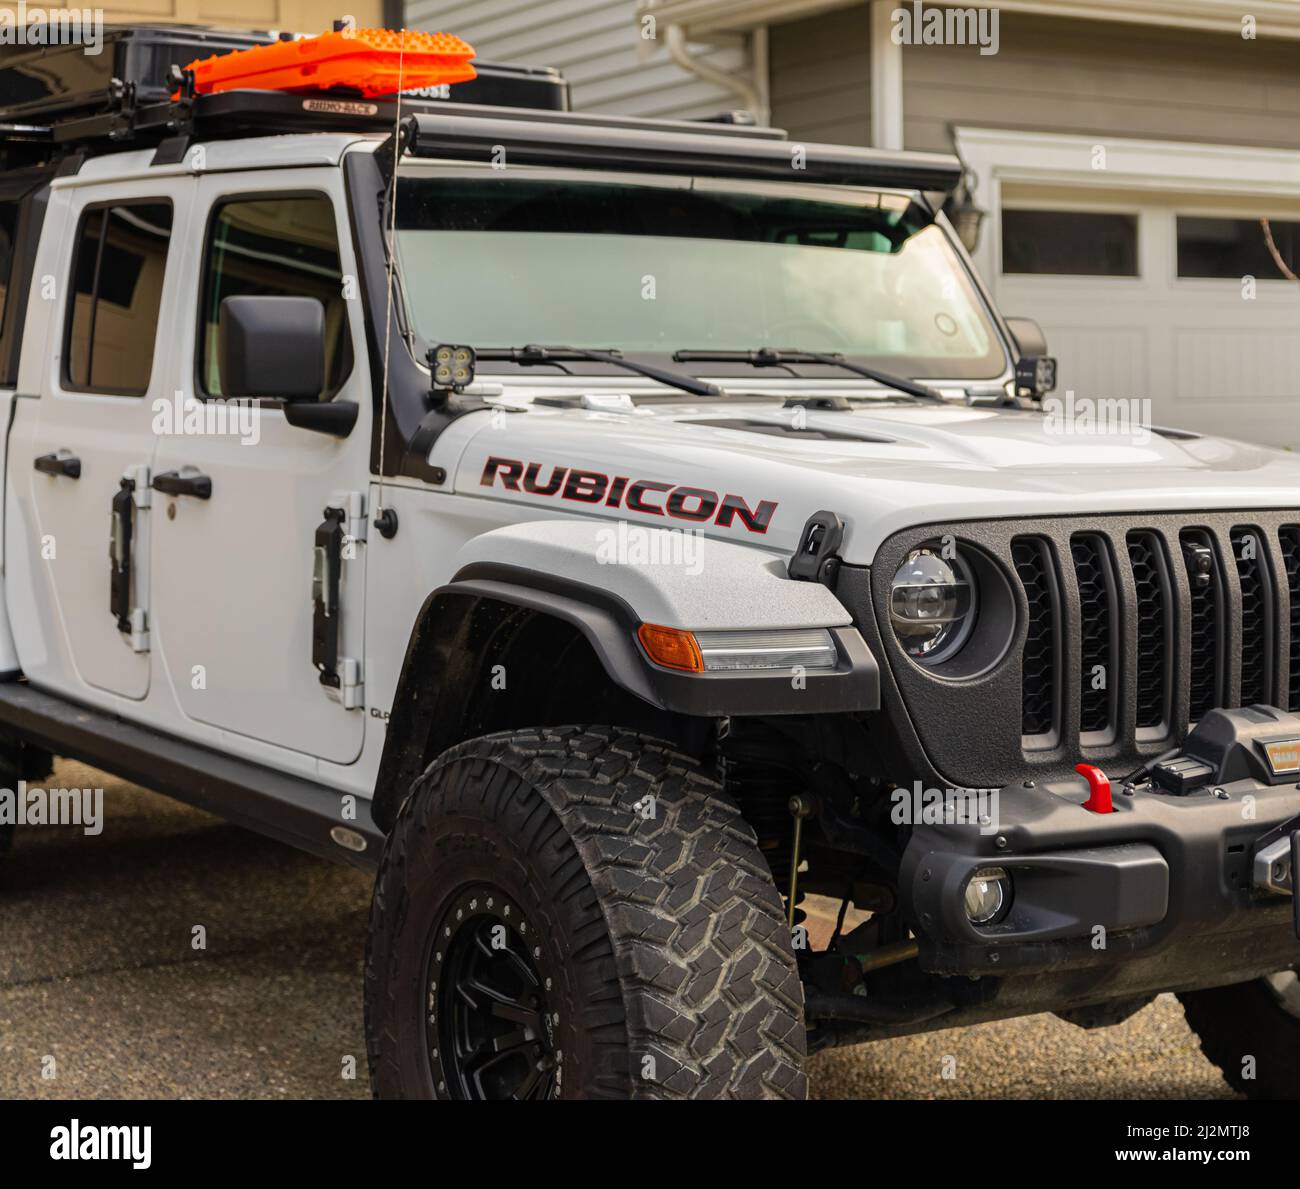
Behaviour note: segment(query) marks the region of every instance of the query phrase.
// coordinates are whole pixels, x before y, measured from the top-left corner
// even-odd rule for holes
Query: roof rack
[[[294,35],[214,30],[195,26],[135,26],[106,28],[102,53],[87,57],[77,45],[29,47],[0,45],[0,169],[40,163],[72,153],[99,153],[143,147],[176,137],[209,139],[272,132],[387,130],[395,118],[395,101],[384,97],[370,98],[338,88],[311,93],[257,90],[194,94],[193,85],[183,86],[182,69],[197,60],[294,39]],[[569,110],[568,84],[554,69],[477,62],[474,79],[402,94],[404,111],[470,105],[529,110],[535,114]]]

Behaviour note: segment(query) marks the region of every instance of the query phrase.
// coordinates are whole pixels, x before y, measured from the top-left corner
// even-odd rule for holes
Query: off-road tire
[[[1300,1099],[1300,1008],[1288,1010],[1264,978],[1248,982],[1178,995],[1189,1024],[1197,1034],[1203,1054],[1220,1070],[1231,1088],[1253,1099]],[[1247,1057],[1254,1057],[1254,1079],[1244,1077]],[[1292,984],[1292,999],[1300,989],[1297,984]]]
[[[386,843],[373,898],[366,955],[365,1010],[372,1088],[376,1098],[462,1097],[438,1081],[443,1056],[429,1057],[424,1011],[434,994],[426,984],[450,901],[473,893],[482,881],[501,888],[533,926],[528,944],[556,975],[546,1006],[555,1016],[560,1098],[805,1098],[803,995],[780,897],[751,830],[735,806],[693,760],[661,741],[606,727],[567,727],[491,735],[462,744],[441,755],[415,783]]]

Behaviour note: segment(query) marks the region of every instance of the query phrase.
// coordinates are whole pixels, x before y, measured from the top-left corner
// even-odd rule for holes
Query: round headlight
[[[891,621],[901,644],[910,657],[925,664],[936,664],[955,655],[965,643],[973,624],[976,599],[974,580],[968,567],[959,555],[944,556],[938,548],[926,545],[910,552],[894,577],[891,592]]]
[[[991,924],[1001,919],[1009,906],[1011,894],[1009,877],[1003,868],[985,868],[975,872],[966,887],[964,899],[966,915],[972,924],[978,926]]]

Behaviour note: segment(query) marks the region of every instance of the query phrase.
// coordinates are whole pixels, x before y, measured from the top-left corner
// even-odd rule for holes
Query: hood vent
[[[838,441],[880,444],[895,444],[894,439],[869,434],[841,432],[806,425],[801,427],[790,423],[735,418],[731,419],[714,419],[693,421],[689,424],[700,425],[786,438],[815,441]]]

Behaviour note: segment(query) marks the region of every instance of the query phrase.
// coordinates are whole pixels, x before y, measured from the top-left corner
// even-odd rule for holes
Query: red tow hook
[[[1114,812],[1112,801],[1110,780],[1100,768],[1089,764],[1077,764],[1075,770],[1084,777],[1090,787],[1090,798],[1081,806],[1085,809],[1098,814],[1108,814]]]

